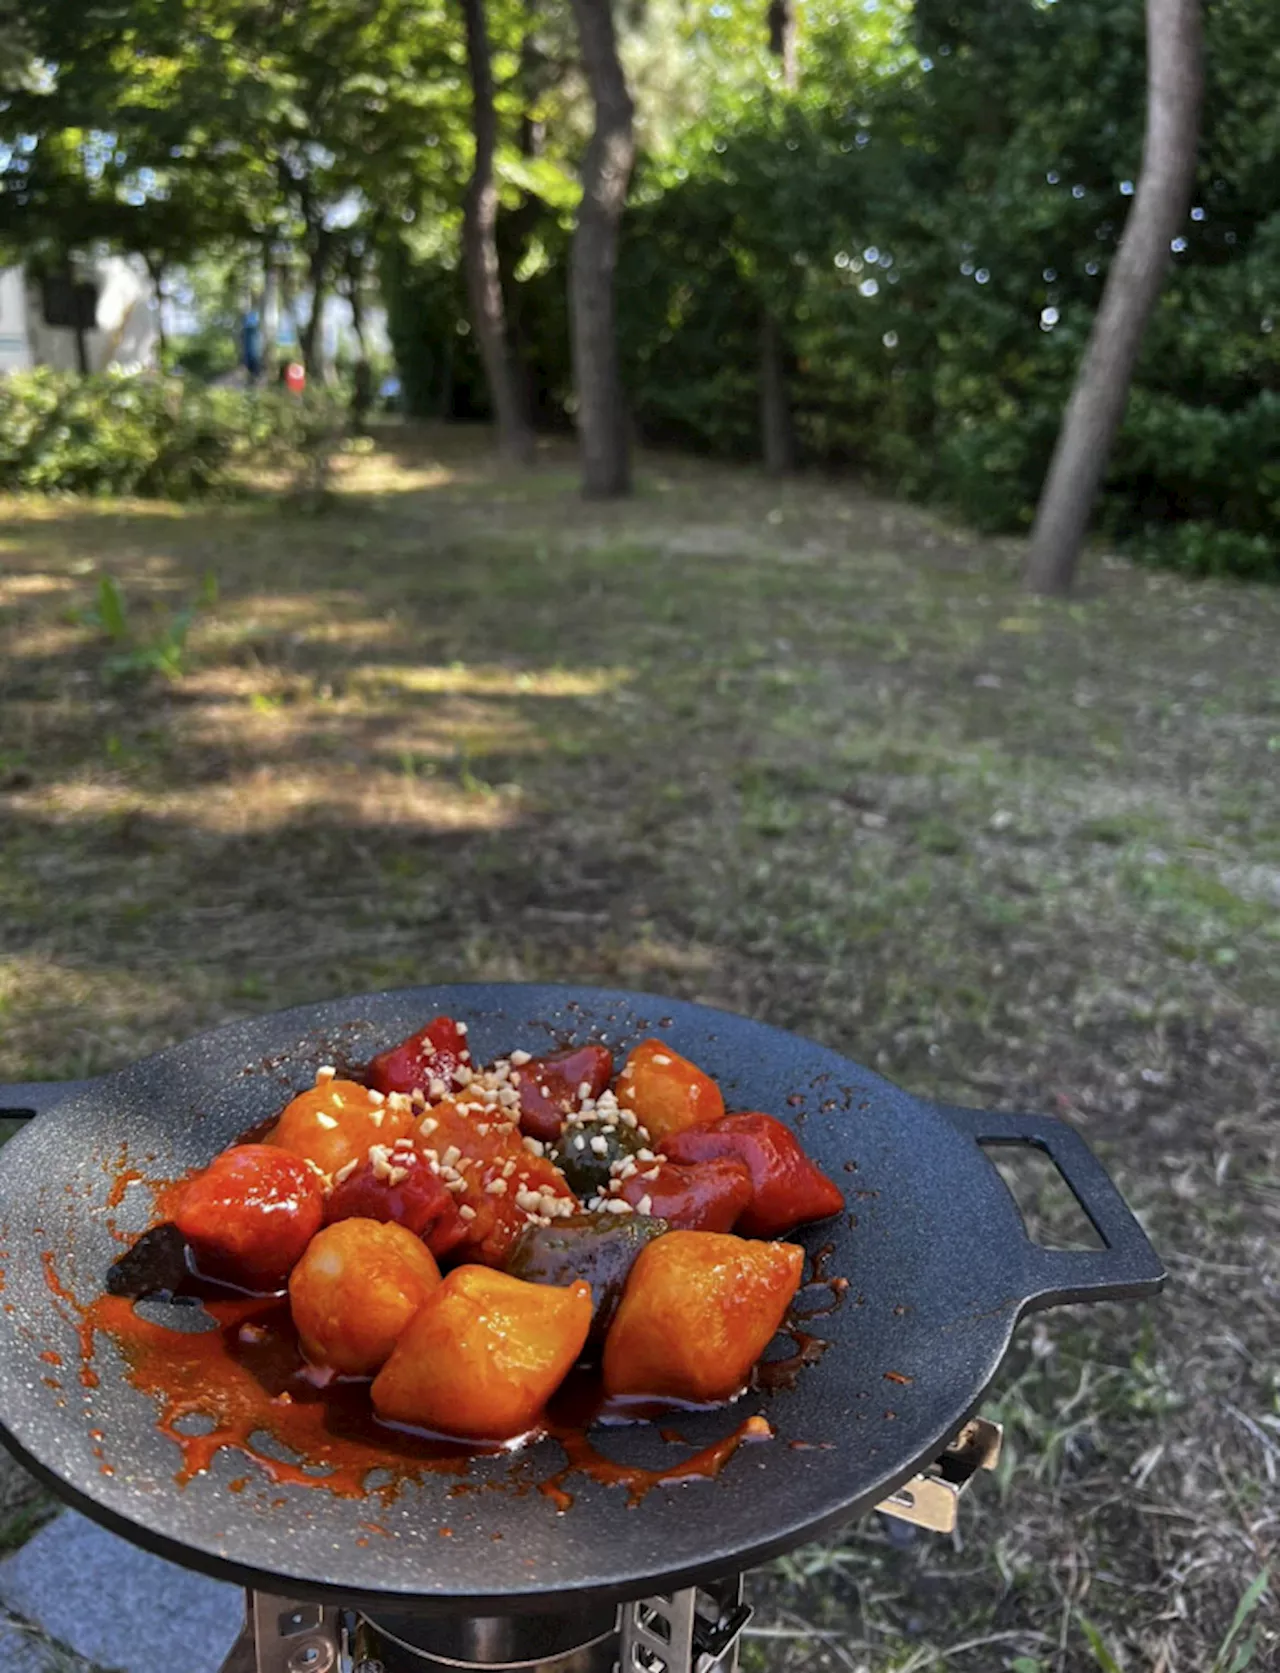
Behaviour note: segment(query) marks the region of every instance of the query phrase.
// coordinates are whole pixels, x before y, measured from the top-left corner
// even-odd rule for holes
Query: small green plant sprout
[[[99,577],[94,603],[83,615],[84,624],[96,628],[115,649],[102,663],[103,678],[112,683],[156,675],[173,682],[186,672],[187,637],[198,614],[215,606],[219,595],[218,580],[212,572],[205,573],[195,600],[179,609],[156,614],[153,631],[143,631],[131,616],[126,595],[114,576],[104,573]]]
[[[1255,1626],[1246,1638],[1241,1639],[1240,1635],[1249,1619],[1262,1600],[1268,1589],[1270,1581],[1270,1570],[1264,1569],[1252,1581],[1240,1599],[1231,1623],[1211,1667],[1210,1673],[1242,1673],[1253,1664],[1255,1655],[1260,1643],[1261,1631]]]

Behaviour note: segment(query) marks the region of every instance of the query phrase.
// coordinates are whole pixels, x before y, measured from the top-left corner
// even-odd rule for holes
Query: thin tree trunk
[[[532,430],[536,429],[535,414],[540,408],[536,387],[528,325],[529,312],[524,295],[525,289],[515,278],[516,268],[528,249],[529,239],[546,207],[536,197],[527,193],[516,208],[499,217],[496,233],[500,276],[506,309],[506,336],[509,360],[524,423]]]
[[[278,277],[275,266],[268,266],[264,275],[263,304],[261,313],[262,333],[261,355],[263,385],[269,387],[275,379],[277,371],[277,337],[279,326]]]
[[[164,324],[164,300],[162,285],[165,268],[163,262],[154,260],[144,253],[143,259],[155,293],[156,301],[156,321],[159,370],[164,371],[167,351],[167,341]]]
[[[769,475],[782,476],[792,473],[796,466],[795,440],[787,389],[784,350],[775,320],[766,308],[761,317],[759,336],[760,360],[760,408],[762,451],[765,468]]]
[[[78,372],[82,377],[90,373],[90,362],[87,333],[85,318],[88,311],[85,307],[83,287],[75,282],[68,269],[75,343],[77,367]]]
[[[328,295],[331,277],[329,259],[331,238],[324,226],[314,229],[314,239],[309,258],[309,276],[312,293],[310,313],[305,326],[298,333],[303,362],[310,383],[323,383],[327,381],[328,369],[325,361],[322,324],[324,306]]]
[[[544,151],[546,125],[544,120],[535,119],[530,110],[537,97],[540,74],[544,60],[536,39],[536,27],[541,0],[524,0],[524,23],[519,60],[518,83],[523,103],[519,134],[519,150],[524,157],[540,157]]]
[[[361,298],[358,277],[351,276],[348,298],[352,314],[352,327],[357,340],[361,359],[367,359],[367,347],[365,331],[363,302]]]
[[[795,440],[787,384],[785,343],[777,322],[767,304],[762,309],[759,330],[759,394],[762,455],[766,473],[776,476],[790,475],[796,468]],[[770,0],[767,15],[770,51],[781,60],[784,85],[792,91],[797,83],[794,0]]]
[[[454,352],[453,348],[454,334],[449,332],[446,336],[439,385],[439,418],[447,423],[454,418]]]
[[[534,438],[526,420],[510,356],[496,238],[498,196],[493,174],[497,127],[491,59],[483,0],[461,0],[473,94],[474,169],[465,195],[462,243],[472,317],[497,426],[499,452],[513,463],[530,465],[534,457]]]
[[[348,300],[351,308],[352,324],[359,348],[359,357],[354,369],[351,408],[353,421],[357,430],[363,430],[373,400],[372,371],[369,360],[365,326],[363,302],[361,295],[361,271],[359,259],[351,254],[347,264]]]
[[[287,318],[291,334],[294,338],[293,352],[286,351],[284,359],[286,364],[296,359],[300,350],[301,332],[298,322],[293,268],[287,260],[277,269],[282,323]],[[277,380],[281,369],[277,368]]]
[[[615,283],[620,224],[634,160],[633,106],[619,58],[609,0],[572,0],[585,71],[595,106],[595,127],[583,161],[583,194],[573,241],[570,286],[573,361],[578,405],[577,420],[583,465],[584,492],[589,497],[618,497],[630,490],[630,436],[617,345]]]
[[[323,363],[323,337],[320,328],[321,318],[327,295],[327,279],[322,277],[312,282],[312,299],[309,317],[299,333],[299,345],[309,384],[316,384],[325,382],[325,369]]]
[[[771,53],[781,61],[784,86],[790,91],[798,85],[798,73],[796,47],[797,26],[795,0],[770,0],[767,16],[769,33],[769,46]]]
[[[1137,356],[1169,264],[1171,243],[1185,215],[1195,172],[1203,67],[1201,0],[1147,0],[1147,114],[1143,156],[1136,194],[1102,297],[1065,414],[1037,511],[1025,577],[1028,589],[1043,594],[1064,594],[1071,586],[1096,495],[1124,412]]]
[[[528,312],[523,288],[515,278],[515,271],[546,207],[534,193],[524,192],[517,207],[501,218],[496,234],[503,291],[507,302],[507,344],[525,423],[532,429],[541,406],[527,324]],[[523,0],[524,23],[516,82],[522,107],[517,142],[522,158],[539,158],[545,150],[546,122],[534,116],[545,61],[535,35],[541,0]]]
[[[284,196],[296,198],[305,230],[303,246],[307,254],[307,270],[311,293],[310,311],[306,324],[299,329],[299,346],[308,381],[315,384],[327,381],[322,329],[323,311],[330,284],[330,257],[334,237],[325,224],[323,212],[316,203],[312,180],[305,170],[296,174],[283,157],[277,163]]]
[[[262,248],[263,280],[261,317],[262,345],[261,349],[262,379],[265,386],[270,387],[275,376],[276,338],[278,330],[279,302],[278,273],[274,262],[271,238],[263,237]]]

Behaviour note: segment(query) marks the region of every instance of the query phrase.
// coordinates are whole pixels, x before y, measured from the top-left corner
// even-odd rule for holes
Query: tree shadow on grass
[[[168,1030],[181,1033],[235,1009],[459,969],[573,976],[639,974],[668,987],[833,1020],[855,999],[925,1072],[934,1010],[966,1015],[983,1040],[1018,1006],[1017,969],[1061,1005],[1103,933],[1123,952],[1112,894],[1106,927],[1055,926],[1060,873],[1091,845],[1064,846],[1096,788],[1126,864],[1131,843],[1168,843],[1182,765],[1209,737],[1190,717],[1171,739],[1156,687],[1199,654],[1199,626],[1136,578],[1109,617],[1028,612],[980,550],[959,561],[894,546],[913,514],[891,507],[896,536],[820,483],[786,489],[683,460],[664,490],[631,507],[582,507],[570,472],[504,477],[468,434],[391,429],[366,475],[359,459],[331,514],[304,518],[267,501],[184,508],[37,507],[17,522],[0,587],[0,715],[5,950],[25,961],[11,1005],[35,1019],[39,992],[85,989],[80,1018],[111,981],[140,981],[135,1017],[161,1001]],[[181,680],[128,685],[105,677],[111,647],[83,620],[104,569],[122,583],[139,637],[157,630],[213,569],[221,596],[194,624]],[[1257,662],[1239,604],[1212,595],[1235,648],[1224,684]],[[1266,739],[1241,730],[1221,766],[1246,778]],[[132,1054],[115,1027],[82,1048],[93,1065]],[[195,996],[187,1012],[171,996],[175,969]]]

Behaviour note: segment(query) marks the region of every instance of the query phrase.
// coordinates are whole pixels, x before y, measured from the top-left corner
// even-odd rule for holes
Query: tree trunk
[[[354,368],[351,411],[355,427],[359,432],[363,430],[373,399],[372,370],[369,362],[361,287],[362,274],[360,260],[351,254],[347,264],[348,298],[352,315],[352,326],[358,343],[359,357]]]
[[[299,330],[299,347],[309,383],[314,384],[324,383],[326,376],[323,349],[323,334],[320,328],[328,287],[326,277],[313,281],[310,313],[306,322]]]
[[[162,282],[165,270],[164,263],[149,256],[144,253],[143,260],[154,289],[156,300],[156,320],[159,369],[164,372],[167,352],[167,341],[164,324],[163,309],[164,300]]]
[[[96,311],[89,310],[84,286],[75,282],[72,270],[68,267],[68,284],[70,288],[77,370],[81,376],[89,375],[90,368],[87,333],[96,320]]]
[[[532,117],[531,108],[537,99],[544,60],[536,39],[536,29],[540,0],[524,0],[524,29],[522,34],[518,75],[518,84],[523,104],[518,141],[521,155],[527,157],[538,157],[544,153],[546,121]]]
[[[595,107],[595,127],[583,161],[583,194],[573,241],[570,284],[573,363],[578,404],[577,421],[583,465],[583,490],[588,497],[618,497],[630,490],[630,436],[618,355],[615,283],[620,224],[634,160],[633,106],[620,63],[609,0],[572,0],[584,67]]]
[[[292,350],[286,349],[284,360],[285,365],[296,359],[301,339],[301,332],[298,322],[293,268],[287,259],[277,270],[282,326],[286,318],[292,335],[295,340]],[[277,368],[277,381],[283,370],[282,366]]]
[[[365,331],[363,302],[360,294],[359,279],[353,275],[349,281],[348,299],[352,314],[352,327],[356,337],[361,359],[367,359],[367,347]]]
[[[323,363],[323,337],[320,328],[321,317],[327,294],[327,281],[322,278],[313,282],[311,308],[308,319],[299,332],[299,347],[309,383],[314,385],[325,382],[325,369]]]
[[[515,272],[528,247],[530,237],[546,208],[537,197],[527,193],[516,208],[499,216],[496,234],[500,279],[506,306],[506,336],[509,360],[524,423],[532,430],[536,428],[535,414],[540,410],[533,363],[533,349],[528,330],[529,311],[525,295],[526,288],[517,281]]]
[[[269,388],[277,374],[277,338],[279,326],[278,275],[274,266],[268,266],[264,272],[263,306],[261,311],[262,333],[261,357],[262,361],[262,383]]]
[[[309,277],[312,293],[311,309],[306,325],[299,330],[299,344],[309,383],[325,383],[329,372],[325,361],[322,322],[324,305],[327,299],[330,281],[329,261],[331,234],[321,225],[314,230],[313,241],[309,258]]]
[[[759,332],[759,392],[762,456],[766,472],[776,477],[793,473],[796,466],[795,440],[787,385],[785,346],[777,322],[767,305],[762,310]],[[767,15],[770,51],[781,60],[784,85],[792,91],[797,83],[794,0],[770,0]]]
[[[1195,172],[1203,64],[1200,0],[1147,0],[1147,116],[1142,163],[1135,198],[1111,269],[1064,417],[1037,510],[1025,576],[1027,588],[1041,594],[1064,594],[1071,586],[1095,498],[1124,413],[1136,359],[1169,264],[1170,245],[1185,215]]]
[[[265,237],[262,246],[263,281],[261,312],[262,347],[261,351],[263,384],[270,388],[276,373],[276,340],[279,324],[279,297],[278,276],[273,257],[272,241]]]
[[[530,465],[534,457],[534,438],[526,419],[510,357],[496,238],[498,192],[492,175],[497,132],[492,69],[483,0],[461,0],[473,94],[474,167],[464,200],[462,245],[472,317],[497,426],[499,452],[512,463]]]
[[[528,310],[524,289],[514,274],[547,207],[534,193],[523,192],[517,208],[500,217],[496,235],[501,281],[507,305],[507,343],[525,423],[532,429],[542,405],[533,362],[533,353],[528,330]],[[545,61],[535,36],[541,0],[524,0],[524,24],[516,83],[522,107],[517,142],[521,157],[532,159],[544,155],[546,134],[546,121],[534,117]]]
[[[781,477],[794,472],[796,464],[795,439],[787,391],[784,351],[777,325],[767,309],[761,316],[759,337],[760,359],[760,407],[762,450],[766,473]]]
[[[784,86],[791,91],[797,86],[798,78],[796,47],[797,26],[795,0],[770,0],[767,14],[770,52],[781,61]]]

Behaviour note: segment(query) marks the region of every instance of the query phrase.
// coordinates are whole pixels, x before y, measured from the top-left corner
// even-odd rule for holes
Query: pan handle
[[[0,1120],[29,1120],[64,1100],[77,1094],[95,1084],[90,1080],[70,1080],[66,1081],[47,1081],[11,1084],[0,1084]]]
[[[1029,1311],[1071,1302],[1140,1298],[1160,1291],[1167,1274],[1152,1245],[1105,1169],[1076,1130],[1065,1122],[1048,1116],[983,1111],[963,1107],[938,1105],[948,1121],[979,1144],[1033,1146],[1049,1156],[1106,1247],[1095,1250],[1052,1250],[1026,1239],[1024,1310]]]

